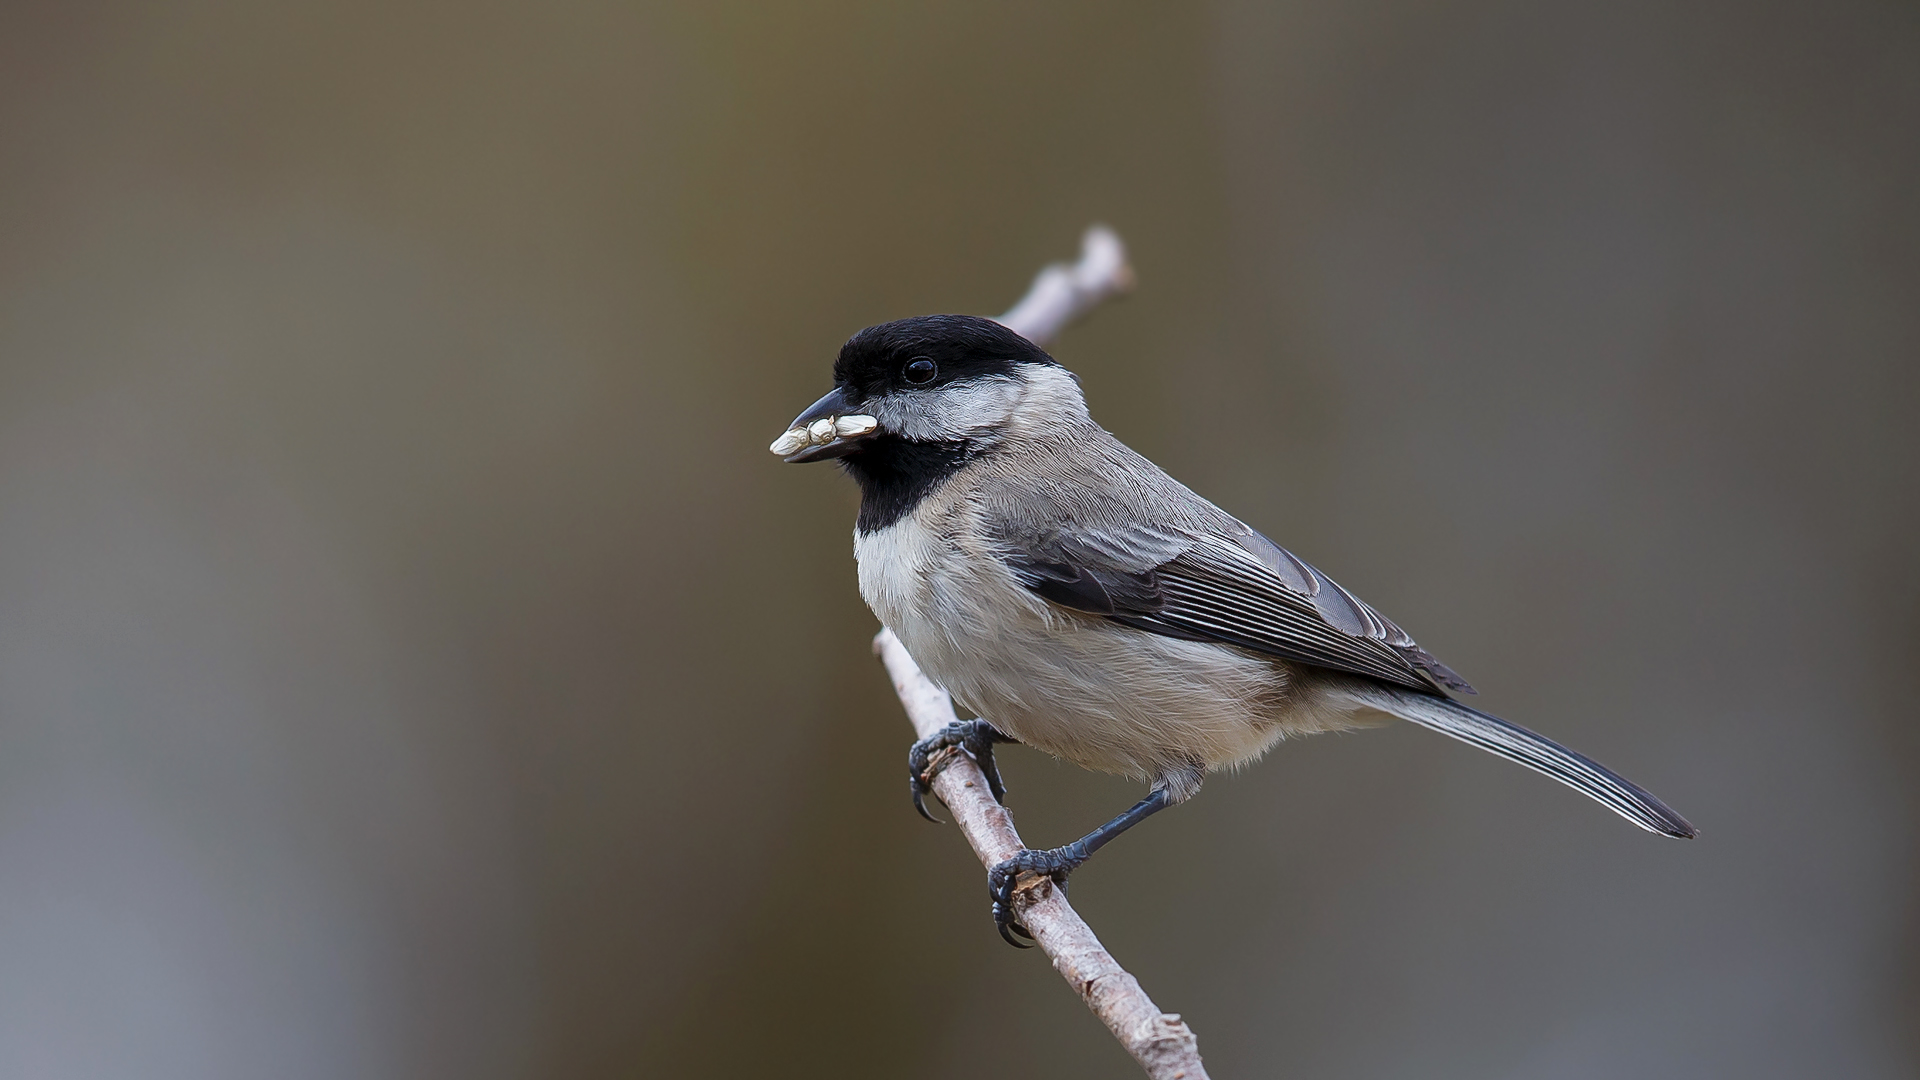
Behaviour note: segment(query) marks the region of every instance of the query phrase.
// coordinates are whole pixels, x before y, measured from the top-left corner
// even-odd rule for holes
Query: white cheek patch
[[[1011,378],[988,377],[950,385],[934,391],[910,391],[898,393],[870,402],[874,413],[889,431],[908,439],[927,441],[959,440],[1004,425],[1010,417],[1023,392],[1022,383]]]
[[[812,446],[826,445],[839,439],[859,437],[878,429],[879,422],[872,416],[853,414],[831,418],[824,418],[807,425],[790,428],[771,444],[769,449],[772,453],[784,457]]]

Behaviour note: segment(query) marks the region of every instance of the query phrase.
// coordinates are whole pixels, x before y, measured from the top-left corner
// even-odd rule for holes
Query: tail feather
[[[1586,795],[1644,829],[1672,837],[1690,839],[1698,835],[1694,826],[1654,795],[1589,758],[1525,728],[1443,697],[1372,683],[1355,683],[1344,689],[1356,702],[1461,740],[1542,773]]]

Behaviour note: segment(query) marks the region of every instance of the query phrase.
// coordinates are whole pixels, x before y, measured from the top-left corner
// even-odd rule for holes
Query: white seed
[[[834,438],[834,421],[828,417],[814,422],[808,426],[807,431],[813,442],[823,444],[830,441]]]
[[[835,421],[835,432],[839,437],[852,437],[866,434],[876,429],[878,425],[874,417],[856,414],[838,417]]]
[[[796,427],[785,432],[770,445],[769,450],[776,455],[787,456],[807,446],[811,440],[807,429]]]

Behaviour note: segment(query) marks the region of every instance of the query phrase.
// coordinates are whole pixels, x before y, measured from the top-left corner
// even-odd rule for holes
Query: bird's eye
[[[935,363],[930,359],[922,357],[913,360],[906,365],[903,370],[904,378],[910,383],[918,385],[929,383],[935,376],[937,369]]]

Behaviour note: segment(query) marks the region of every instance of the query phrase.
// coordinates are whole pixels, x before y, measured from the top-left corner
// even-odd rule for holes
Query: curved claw
[[[925,806],[924,797],[931,789],[928,775],[935,752],[957,746],[975,760],[984,774],[992,797],[999,802],[1004,802],[1006,789],[993,755],[993,743],[1013,741],[985,721],[976,719],[969,721],[954,721],[934,735],[911,744],[909,755],[909,766],[911,797],[916,811],[929,822],[942,823]]]
[[[928,821],[937,824],[943,824],[942,820],[931,813],[925,805],[923,795],[931,788],[920,779],[920,774],[916,771],[910,779],[911,795],[913,806],[920,815]]]
[[[932,752],[953,744],[950,740],[953,734],[950,729],[944,730],[932,737],[915,742],[910,748],[908,768],[912,803],[919,814],[928,821],[938,824],[943,823],[925,807],[924,796],[932,789],[926,777]]]
[[[999,935],[1011,946],[1023,949],[1032,948],[1032,934],[1013,920],[1012,892],[1018,877],[1017,871],[1002,874],[1005,862],[990,872],[990,890],[994,897],[991,909],[994,922]],[[1015,940],[1016,933],[1027,941]]]
[[[1030,948],[1032,944],[1024,944],[1013,937],[1015,933],[1031,942],[1035,939],[1028,930],[1014,921],[1014,895],[1020,874],[1026,872],[1045,875],[1064,893],[1069,873],[1084,861],[1085,856],[1068,849],[1022,850],[989,870],[989,891],[992,898],[992,913],[999,935],[1010,944],[1018,948]]]
[[[1011,946],[1021,949],[1030,949],[1034,947],[1032,938],[1024,929],[1004,918],[996,907],[995,918],[1000,936]],[[1014,936],[1016,932],[1027,941],[1017,940]]]
[[[989,872],[989,891],[991,899],[991,913],[998,932],[1007,943],[1017,948],[1026,947],[1012,937],[1011,931],[1013,913],[1012,908],[1013,887],[1018,877],[1018,862],[1021,856],[1029,853],[1023,851],[993,867]]]

